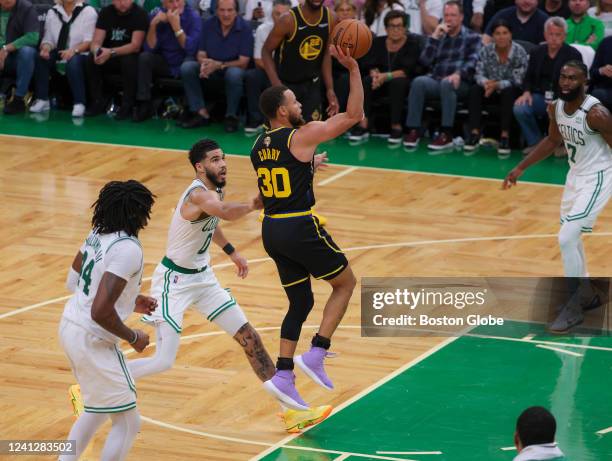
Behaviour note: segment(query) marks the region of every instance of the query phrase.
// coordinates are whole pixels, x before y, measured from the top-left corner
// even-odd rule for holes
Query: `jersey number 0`
[[[271,169],[260,167],[257,171],[258,177],[261,178],[261,182],[260,189],[263,196],[268,197],[285,198],[291,196],[291,187],[289,177],[289,171],[285,168],[275,168]]]

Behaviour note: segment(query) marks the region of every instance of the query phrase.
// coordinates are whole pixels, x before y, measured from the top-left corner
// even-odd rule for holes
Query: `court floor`
[[[172,371],[137,382],[143,427],[129,456],[133,460],[241,460],[252,459],[303,460],[510,460],[514,455],[512,437],[517,415],[529,405],[544,405],[558,417],[558,442],[573,461],[612,460],[612,338],[549,337],[543,329],[533,336],[534,325],[515,322],[493,332],[482,326],[459,338],[361,338],[359,296],[356,291],[334,343],[341,355],[328,365],[338,389],[328,393],[298,375],[299,390],[314,404],[331,403],[336,409],[329,419],[299,436],[286,437],[274,414],[279,410],[263,391],[232,340],[189,311],[177,362]],[[106,180],[135,178],[145,182],[158,196],[151,223],[142,236],[145,253],[145,288],[156,264],[163,255],[168,222],[179,194],[189,182],[193,171],[185,159],[186,149],[198,138],[212,135],[229,154],[230,188],[227,200],[243,200],[251,193],[254,175],[245,156],[253,140],[240,134],[227,136],[217,126],[205,131],[186,132],[161,119],[138,125],[99,118],[74,126],[64,114],[52,114],[49,121],[37,123],[26,116],[7,119],[0,115],[0,153],[4,162],[0,183],[4,204],[0,213],[0,422],[3,438],[64,439],[72,423],[65,392],[74,379],[56,338],[57,323],[67,296],[64,286],[65,271],[88,228],[89,206]],[[564,160],[550,159],[525,176],[529,182],[510,192],[501,192],[499,179],[521,158],[519,152],[500,160],[492,150],[482,149],[470,157],[457,150],[440,154],[389,148],[383,139],[355,146],[342,139],[326,144],[333,165],[316,176],[317,209],[329,218],[329,231],[345,250],[357,276],[559,276],[562,271],[556,236],[561,187],[566,169]],[[213,263],[220,282],[231,288],[274,357],[286,302],[274,269],[261,245],[256,215],[224,226],[224,231],[249,260],[252,274],[243,282],[235,277],[231,265],[220,251],[213,252]],[[603,212],[594,233],[584,238],[589,267],[593,277],[612,274],[612,209]],[[321,314],[315,308],[299,346],[305,348]],[[329,291],[324,283],[314,284],[316,305],[325,301]],[[103,434],[94,441],[94,460],[103,443]]]

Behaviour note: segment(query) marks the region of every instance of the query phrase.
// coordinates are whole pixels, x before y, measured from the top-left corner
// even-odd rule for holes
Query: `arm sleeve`
[[[253,57],[255,59],[262,59],[262,49],[268,34],[266,32],[268,28],[263,26],[266,25],[262,25],[257,28],[255,36],[254,48]]]
[[[47,13],[44,26],[44,34],[42,39],[41,44],[45,43],[51,45],[52,49],[56,47],[57,41],[55,30],[55,17],[56,19],[55,13],[52,13],[50,9]]]
[[[36,32],[28,32],[14,41],[12,42],[13,46],[17,49],[27,46],[36,47],[39,41],[40,35],[38,31]]]
[[[141,247],[134,241],[130,239],[124,239],[112,245],[105,256],[105,258],[108,262],[106,268],[106,272],[109,272],[127,281],[139,272],[142,266],[143,260],[143,255]]]
[[[92,41],[96,25],[98,14],[94,7],[88,7],[80,14],[85,15],[82,26],[83,34],[83,41],[88,42]]]

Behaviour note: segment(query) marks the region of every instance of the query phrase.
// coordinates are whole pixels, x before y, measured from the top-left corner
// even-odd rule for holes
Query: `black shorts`
[[[284,82],[285,85],[294,92],[296,98],[302,105],[302,116],[306,122],[322,120],[321,103],[321,81],[319,77],[315,80],[310,80],[298,83],[294,83]]]
[[[317,218],[310,214],[300,216],[288,217],[265,217],[262,226],[262,237],[264,248],[276,264],[283,288],[307,281],[311,275],[316,279],[330,280],[339,275],[348,265],[348,261],[343,253],[323,227],[319,226]]]

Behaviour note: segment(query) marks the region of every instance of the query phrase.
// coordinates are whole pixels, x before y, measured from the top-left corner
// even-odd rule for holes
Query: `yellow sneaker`
[[[75,384],[70,386],[68,392],[69,396],[73,409],[74,416],[77,418],[84,412],[84,405],[79,385]]]
[[[330,405],[322,405],[324,406],[312,407],[311,409],[302,411],[288,409],[283,413],[279,415],[284,423],[286,431],[289,433],[300,433],[302,429],[316,424],[324,420],[331,414],[333,407]]]

